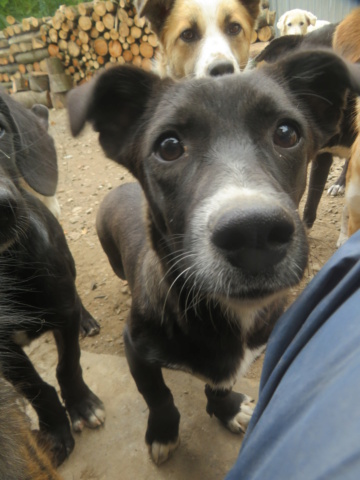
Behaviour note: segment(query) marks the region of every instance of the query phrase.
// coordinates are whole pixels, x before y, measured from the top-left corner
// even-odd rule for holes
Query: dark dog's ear
[[[321,136],[319,140],[323,144],[329,140],[337,131],[343,112],[348,92],[360,94],[360,66],[348,63],[329,50],[316,50],[314,51],[305,51],[289,56],[273,65],[264,67],[274,77],[281,83],[285,81],[291,91],[300,100],[299,105],[303,105],[308,108],[306,113],[309,119],[313,121]]]
[[[285,54],[289,53],[299,47],[304,40],[304,36],[300,35],[287,35],[280,37],[273,40],[270,43],[260,54],[256,56],[254,60],[256,65],[262,62],[273,63],[284,57]]]
[[[49,125],[49,112],[48,108],[44,105],[40,104],[36,104],[32,106],[31,110],[38,118],[41,123],[47,132]]]
[[[131,145],[133,134],[142,121],[142,116],[146,109],[150,97],[160,90],[160,85],[171,80],[162,80],[156,75],[133,66],[120,66],[109,69],[88,83],[76,88],[69,92],[67,100],[71,131],[74,136],[78,135],[87,121],[92,123],[94,129],[100,133],[99,140],[102,147],[108,157],[127,166],[127,158],[122,158],[122,153],[127,146]]]
[[[159,37],[165,22],[174,4],[175,0],[135,0],[135,6],[140,16],[145,16],[150,23],[153,30]]]
[[[37,116],[7,95],[1,93],[0,100],[0,107],[11,127],[15,152],[15,161],[17,167],[28,184],[32,188],[37,192],[45,196],[53,196],[56,192],[58,179],[57,158],[54,142],[51,136],[45,131],[43,118],[40,122]]]

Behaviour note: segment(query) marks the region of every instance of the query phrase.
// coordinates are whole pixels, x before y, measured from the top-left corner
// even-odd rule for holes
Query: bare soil
[[[51,125],[50,132],[55,139],[58,155],[60,176],[58,196],[62,211],[60,219],[77,266],[77,284],[79,293],[86,307],[100,323],[101,331],[99,335],[81,339],[81,349],[92,352],[124,355],[122,332],[131,302],[131,296],[126,283],[115,276],[99,243],[95,228],[95,220],[99,205],[106,194],[113,188],[125,182],[133,181],[131,175],[122,167],[105,158],[97,139],[97,134],[88,126],[78,138],[72,138],[69,129],[66,110],[53,110],[50,114]],[[315,225],[309,233],[310,255],[308,267],[301,285],[292,292],[289,300],[293,300],[336,250],[336,241],[339,233],[341,212],[344,201],[343,197],[330,197],[324,192]],[[336,159],[332,168],[326,189],[331,185],[341,172],[342,160]]]

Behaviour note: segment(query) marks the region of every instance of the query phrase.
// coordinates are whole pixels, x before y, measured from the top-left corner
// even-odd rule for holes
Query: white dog
[[[304,35],[316,29],[320,28],[329,23],[328,21],[322,20],[318,20],[316,16],[310,12],[305,10],[297,9],[293,9],[283,14],[278,21],[277,26],[280,32],[280,36],[287,35]]]

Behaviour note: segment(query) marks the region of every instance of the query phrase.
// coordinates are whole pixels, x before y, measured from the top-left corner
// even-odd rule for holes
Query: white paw
[[[163,444],[158,442],[153,442],[149,447],[149,451],[152,458],[155,464],[159,465],[163,463],[168,459],[170,455],[178,446],[180,442],[179,436],[176,441],[167,444]]]
[[[333,184],[335,185],[330,186],[327,192],[327,194],[332,196],[336,196],[344,194],[345,190],[345,186],[343,185]]]
[[[227,423],[227,428],[234,433],[245,433],[248,425],[252,416],[254,410],[254,406],[252,398],[246,396],[245,400],[241,403],[239,412],[229,421]]]
[[[341,247],[348,239],[349,238],[347,234],[345,234],[342,232],[341,231],[336,244],[337,248]]]

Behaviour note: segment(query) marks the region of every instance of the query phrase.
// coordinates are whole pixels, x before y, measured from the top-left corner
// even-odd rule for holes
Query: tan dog
[[[305,10],[297,9],[293,9],[283,14],[278,21],[277,26],[280,32],[280,36],[289,35],[304,35],[316,29],[320,28],[329,23],[328,21],[318,20],[316,16],[310,12]]]
[[[255,21],[259,12],[260,0],[136,0],[135,4],[140,15],[146,17],[152,28],[159,38],[160,46],[157,59],[157,70],[161,77],[169,76],[175,79],[191,76],[199,77],[212,76],[235,73],[245,68],[249,55],[250,41]]]
[[[337,244],[339,246],[345,242],[347,238],[360,229],[360,100],[357,101],[355,120],[355,127],[357,131],[357,137],[352,147],[350,159],[346,177],[346,187],[345,194],[346,204],[344,209],[340,236]],[[360,63],[360,7],[352,11],[339,25],[335,32],[333,44],[335,50],[345,58],[354,63]]]

